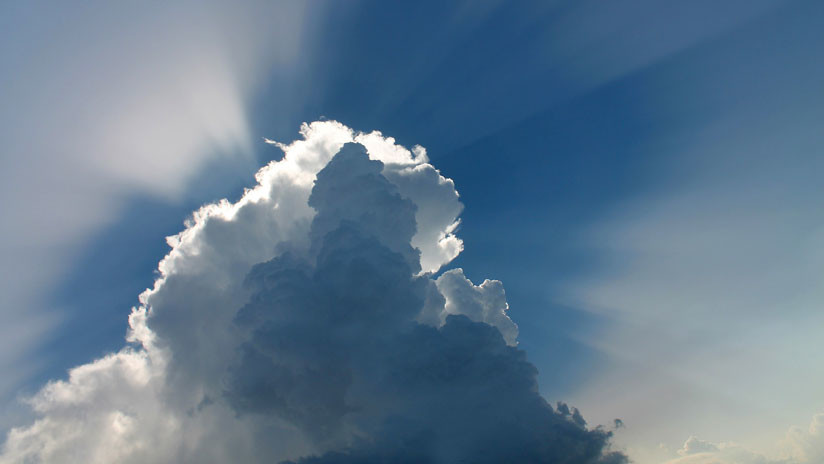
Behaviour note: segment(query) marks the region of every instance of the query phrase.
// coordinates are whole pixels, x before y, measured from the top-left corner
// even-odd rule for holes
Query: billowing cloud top
[[[608,451],[609,431],[588,428],[578,411],[563,404],[554,409],[537,393],[536,370],[517,347],[517,327],[510,319],[502,283],[490,280],[476,286],[458,269],[435,274],[461,252],[463,243],[454,235],[462,206],[453,183],[429,164],[423,148],[405,149],[379,133],[359,134],[337,122],[325,121],[302,126],[303,139],[288,145],[279,144],[286,156],[258,171],[256,186],[235,203],[222,201],[197,210],[183,232],[167,239],[172,249],[159,265],[159,277],[152,289],[145,290],[130,317],[129,344],[119,352],[71,370],[67,380],[49,383],[30,401],[39,418],[34,423],[9,432],[0,462],[169,463],[281,462],[322,463],[357,462],[486,462],[625,463],[624,455]]]

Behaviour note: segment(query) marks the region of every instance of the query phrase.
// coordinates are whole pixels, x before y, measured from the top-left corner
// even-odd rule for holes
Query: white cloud
[[[715,444],[697,439],[696,437],[691,437],[678,452],[682,457],[668,461],[664,464],[790,464],[786,461],[782,460],[774,460],[752,452],[739,445],[732,443],[725,443]]]
[[[33,424],[12,429],[6,440],[0,463],[74,461],[95,463],[228,462],[269,462],[324,449],[284,417],[239,414],[225,401],[227,377],[237,363],[237,351],[248,335],[236,325],[237,312],[255,295],[247,276],[254,265],[285,255],[305,256],[314,245],[310,241],[324,223],[309,205],[317,174],[347,142],[367,139],[370,158],[384,162],[382,175],[414,210],[418,225],[407,231],[406,246],[419,243],[419,259],[430,272],[436,270],[460,253],[460,240],[452,234],[461,208],[453,183],[428,164],[421,148],[411,152],[377,133],[360,134],[339,123],[327,120],[302,126],[303,139],[283,146],[285,157],[261,169],[256,176],[258,184],[235,203],[224,201],[204,206],[194,214],[183,232],[167,239],[172,249],[158,266],[160,275],[153,288],[145,291],[129,319],[131,344],[121,351],[72,370],[67,380],[51,382],[30,400],[37,418]],[[518,329],[503,312],[508,308],[501,283],[488,280],[476,287],[457,270],[444,273],[435,283],[426,275],[416,277],[428,285],[427,307],[439,314],[464,314],[499,328],[508,343],[514,344]],[[389,245],[395,238],[395,222],[374,222],[375,205],[357,203],[358,196],[342,191],[317,192],[315,201],[344,202],[343,209],[325,209],[342,223],[352,218],[384,226],[369,231]],[[580,427],[559,416],[548,416],[564,427]],[[602,432],[592,432],[591,440],[606,440]],[[535,374],[522,369],[527,378]]]
[[[502,283],[497,280],[486,280],[477,286],[464,276],[463,270],[459,268],[445,272],[436,280],[437,288],[445,299],[445,304],[440,313],[435,316],[442,323],[449,314],[463,314],[475,321],[484,322],[497,328],[501,332],[508,344],[517,345],[518,327],[505,313],[509,309]]]
[[[794,427],[789,430],[786,437],[785,442],[788,454],[799,462],[812,464],[822,462],[824,462],[824,413],[819,413],[814,416],[809,426],[805,428],[798,427]]]
[[[817,414],[813,418],[809,426],[805,428],[795,426],[790,428],[780,446],[776,447],[770,456],[753,451],[739,444],[728,442],[715,443],[699,439],[694,436],[689,438],[677,452],[680,457],[669,460],[664,464],[819,464],[824,458],[824,414]]]

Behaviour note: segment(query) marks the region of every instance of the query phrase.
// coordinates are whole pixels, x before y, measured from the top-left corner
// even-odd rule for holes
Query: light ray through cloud
[[[1,94],[0,127],[3,141],[0,192],[7,201],[3,202],[2,220],[2,291],[5,299],[0,318],[0,368],[4,373],[0,382],[0,398],[3,403],[39,368],[33,352],[61,322],[64,310],[48,300],[47,293],[64,276],[86,237],[113,220],[127,195],[146,194],[174,201],[184,193],[187,180],[218,156],[239,156],[242,164],[254,165],[246,104],[273,65],[284,71],[295,65],[306,6],[298,4],[259,4],[248,10],[235,11],[217,2],[165,4],[149,12],[139,5],[88,3],[82,5],[50,4],[45,15],[39,2],[4,3],[0,21],[7,37],[0,51],[6,69],[15,69],[14,74],[4,72]]]
[[[815,0],[699,0],[535,1],[305,2],[248,0],[235,4],[188,1],[167,4],[14,2],[0,4],[0,295],[0,435],[13,428],[0,461],[64,462],[68,452],[89,462],[296,461],[300,464],[394,460],[403,454],[450,464],[460,457],[500,453],[485,436],[504,436],[545,460],[613,464],[629,458],[638,464],[820,464],[824,377],[820,376],[822,277],[821,160],[824,4]],[[425,408],[434,404],[457,419],[436,421]]]

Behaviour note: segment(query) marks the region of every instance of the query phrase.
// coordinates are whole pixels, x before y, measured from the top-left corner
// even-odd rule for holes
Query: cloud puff
[[[68,379],[47,384],[30,402],[39,418],[31,425],[14,429],[7,437],[0,462],[160,463],[217,462],[495,462],[624,463],[624,455],[608,451],[610,431],[588,428],[579,412],[562,404],[553,409],[538,393],[535,368],[515,346],[518,328],[508,317],[503,284],[489,279],[476,287],[458,268],[433,279],[433,274],[459,254],[463,244],[454,234],[461,206],[453,184],[429,164],[423,148],[407,150],[379,133],[361,134],[331,120],[302,126],[303,139],[284,146],[285,158],[258,171],[257,184],[236,203],[222,201],[197,210],[182,233],[168,239],[172,249],[159,265],[159,276],[153,288],[144,292],[130,318],[129,347],[71,371]]]
[[[787,434],[786,443],[789,451],[791,455],[801,462],[808,463],[824,462],[824,413],[819,413],[814,416],[810,424],[807,428],[795,427],[791,428]]]
[[[458,268],[445,272],[435,281],[439,291],[446,299],[444,306],[433,314],[425,314],[431,320],[437,320],[440,325],[451,314],[462,314],[474,321],[483,322],[498,328],[507,343],[514,346],[517,342],[518,332],[517,325],[507,316],[506,312],[509,308],[506,299],[503,284],[497,280],[485,280],[480,286],[475,286],[470,280],[465,277],[462,269]]]
[[[722,443],[717,445],[691,437],[679,452],[683,456],[667,462],[666,464],[790,464],[790,461],[780,460],[774,460],[759,454],[752,452],[741,446],[733,443]]]
[[[824,461],[824,414],[816,414],[807,428],[791,427],[782,443],[784,449],[775,457],[769,457],[752,451],[738,444],[726,442],[718,444],[702,440],[694,436],[689,438],[678,452],[681,457],[669,461],[665,464],[816,464]]]

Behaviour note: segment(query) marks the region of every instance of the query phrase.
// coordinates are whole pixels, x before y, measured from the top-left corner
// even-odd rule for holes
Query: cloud
[[[695,437],[690,437],[679,452],[682,457],[667,462],[666,464],[790,464],[786,460],[774,460],[759,454],[752,452],[741,446],[733,443],[725,443],[715,444],[698,439]]]
[[[804,428],[795,426],[790,428],[780,446],[781,451],[772,456],[767,456],[750,450],[739,444],[729,442],[715,443],[705,441],[693,436],[686,441],[681,449],[677,452],[681,457],[667,461],[666,464],[816,464],[821,462],[824,457],[824,414],[816,414],[808,427]]]
[[[610,432],[600,427],[588,428],[579,411],[562,404],[553,409],[538,393],[536,369],[516,347],[517,327],[509,318],[502,283],[490,280],[476,286],[458,269],[432,276],[458,254],[463,246],[454,233],[461,207],[454,185],[429,164],[423,148],[407,150],[379,133],[360,134],[332,120],[302,126],[303,139],[282,146],[286,155],[257,172],[258,184],[234,204],[225,200],[196,210],[183,232],[167,239],[172,249],[160,263],[154,288],[146,290],[129,318],[129,344],[119,352],[71,370],[68,379],[51,382],[30,400],[38,419],[9,433],[0,462],[178,463],[229,462],[504,462],[625,463],[624,455],[609,451]]]
[[[800,464],[799,462],[782,459],[775,459],[753,452],[738,444],[729,442],[717,443],[702,440],[692,435],[677,452],[681,457],[667,461],[665,464]]]
[[[819,413],[814,416],[808,428],[792,427],[788,432],[785,440],[785,444],[789,454],[802,463],[815,463],[824,461],[824,413]]]
[[[715,452],[719,451],[719,447],[712,443],[700,439],[692,435],[684,444],[683,448],[677,452],[683,456],[693,455],[698,453]]]
[[[476,286],[464,276],[462,269],[453,269],[442,274],[436,281],[437,288],[446,300],[443,309],[431,317],[437,317],[440,324],[451,314],[463,314],[475,321],[484,322],[497,328],[501,333],[508,344],[513,345],[517,344],[518,330],[517,325],[505,314],[509,310],[502,282],[495,280],[485,280],[481,285]]]

